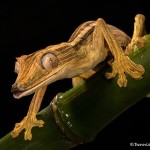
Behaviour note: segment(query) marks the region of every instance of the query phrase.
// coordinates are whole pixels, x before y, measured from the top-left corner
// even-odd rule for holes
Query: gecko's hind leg
[[[137,14],[135,17],[134,28],[133,35],[131,41],[126,48],[125,52],[129,55],[130,54],[137,48],[143,47],[145,42],[145,38],[144,35],[146,34],[145,23],[145,16],[141,14]]]
[[[108,27],[104,20],[100,18],[100,19],[97,20],[97,24],[95,28],[102,32],[103,35],[108,45],[109,49],[114,57],[114,60],[111,65],[112,67],[112,72],[110,73],[106,73],[106,77],[107,79],[114,78],[118,73],[118,80],[117,82],[120,87],[126,87],[127,85],[127,81],[125,73],[129,74],[132,78],[139,79],[141,79],[144,72],[145,71],[142,65],[138,64],[136,64],[127,56],[123,50],[119,45],[111,32]]]
[[[90,70],[78,76],[72,78],[72,83],[73,87],[74,87],[82,83],[87,79],[92,76],[92,75],[96,73],[96,71],[92,70]]]

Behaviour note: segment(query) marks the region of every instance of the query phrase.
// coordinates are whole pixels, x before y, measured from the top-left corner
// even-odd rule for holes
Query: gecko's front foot
[[[126,87],[127,85],[127,80],[125,74],[126,73],[132,77],[133,78],[137,79],[141,79],[143,74],[144,74],[145,71],[142,65],[136,64],[131,60],[130,59],[130,58],[123,53],[121,53],[118,58],[114,60],[114,63],[113,61],[111,65],[112,67],[112,72],[110,73],[106,73],[106,77],[107,79],[114,78],[118,73],[118,79],[117,84],[118,82],[119,87]]]
[[[16,123],[15,126],[14,130],[11,132],[11,134],[13,138],[17,137],[22,130],[25,129],[24,138],[26,140],[30,140],[32,139],[32,135],[31,130],[34,126],[42,127],[44,123],[42,120],[37,120],[35,116],[31,115],[33,116],[28,116],[24,117],[24,118],[20,123]]]

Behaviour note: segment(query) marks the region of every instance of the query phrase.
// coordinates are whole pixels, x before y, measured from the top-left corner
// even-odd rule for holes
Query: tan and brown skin
[[[14,97],[18,99],[24,96],[34,93],[27,115],[20,123],[16,123],[15,127],[11,134],[13,138],[17,137],[22,130],[25,129],[24,140],[32,140],[31,128],[35,126],[42,127],[44,123],[42,120],[37,120],[36,116],[39,110],[45,92],[48,85],[58,80],[69,78],[73,78],[73,85],[79,84],[78,81],[83,78],[87,78],[96,72],[92,70],[101,62],[105,60],[107,56],[109,51],[112,53],[114,60],[111,65],[112,67],[112,73],[106,73],[106,79],[114,78],[118,74],[118,82],[119,87],[127,87],[127,81],[125,73],[136,79],[141,79],[144,72],[144,68],[140,64],[136,64],[132,62],[122,48],[127,47],[125,52],[130,53],[132,48],[141,37],[143,34],[145,17],[139,13],[135,18],[134,32],[132,40],[122,31],[115,27],[110,25],[107,25],[104,20],[100,18],[96,21],[92,21],[86,22],[80,25],[75,31],[70,38],[68,42],[64,42],[56,45],[49,46],[44,49],[40,50],[29,55],[24,55],[18,58],[15,67],[15,71],[18,75],[16,81],[12,86],[12,90]]]

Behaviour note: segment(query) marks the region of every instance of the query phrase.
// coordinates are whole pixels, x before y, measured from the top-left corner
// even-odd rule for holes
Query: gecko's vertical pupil
[[[52,53],[46,53],[46,55],[45,53],[41,59],[41,64],[43,68],[49,71],[50,71],[54,68],[58,66],[58,60],[56,56]]]

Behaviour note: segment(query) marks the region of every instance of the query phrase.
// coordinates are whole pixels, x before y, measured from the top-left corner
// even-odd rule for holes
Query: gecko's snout
[[[13,93],[14,98],[19,98],[19,97],[23,91],[17,84],[18,83],[14,83],[11,88],[11,92]]]
[[[18,91],[18,87],[16,83],[14,83],[11,88],[11,92],[13,93],[17,91]]]

